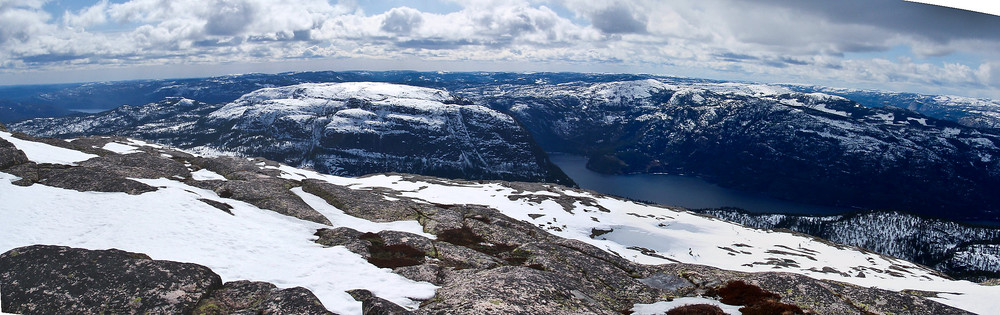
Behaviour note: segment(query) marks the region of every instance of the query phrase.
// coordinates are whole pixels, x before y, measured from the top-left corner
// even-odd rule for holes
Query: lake
[[[692,209],[704,208],[735,207],[758,213],[777,213],[823,215],[837,214],[857,211],[853,209],[813,205],[772,198],[764,195],[721,187],[694,176],[659,174],[645,174],[611,175],[597,173],[586,168],[587,157],[558,153],[549,153],[550,159],[581,187],[602,193]]]

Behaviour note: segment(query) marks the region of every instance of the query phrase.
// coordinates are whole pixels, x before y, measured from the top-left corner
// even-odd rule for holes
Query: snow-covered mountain
[[[871,90],[835,88],[807,85],[786,84],[782,86],[792,90],[804,92],[818,92],[841,96],[858,102],[869,107],[892,107],[903,108],[939,119],[953,121],[969,127],[995,129],[1000,127],[1000,100],[986,99],[949,95],[929,95]]]
[[[788,85],[768,85],[643,75],[616,75],[559,73],[323,72],[273,74],[253,74],[201,79],[144,81],[92,84],[44,93],[47,99],[69,104],[76,97],[91,95],[129,95],[157,102],[146,106],[124,106],[107,114],[52,120],[37,119],[13,125],[13,129],[40,135],[118,134],[156,140],[186,148],[209,147],[231,151],[253,150],[247,153],[342,174],[393,171],[471,178],[495,178],[568,182],[530,143],[537,142],[543,149],[593,156],[589,168],[606,173],[662,172],[694,174],[727,187],[764,193],[774,197],[809,203],[869,209],[894,209],[964,221],[998,221],[1000,177],[998,170],[997,129],[968,127],[985,125],[971,122],[957,114],[987,117],[994,111],[991,100]],[[399,148],[413,148],[363,134],[316,132],[301,118],[330,113],[292,111],[271,128],[280,141],[268,143],[261,138],[272,134],[259,128],[261,134],[229,135],[228,143],[216,143],[232,125],[247,126],[253,120],[215,119],[216,125],[202,124],[204,116],[257,89],[320,82],[345,82],[355,80],[390,82],[448,91],[456,98],[511,114],[531,135],[500,137],[517,144],[507,157],[532,150],[533,158],[502,165],[490,161],[492,155],[500,156],[504,149],[485,154],[466,150],[476,142],[447,142],[454,151],[422,153],[444,155],[445,159],[401,161]],[[324,139],[336,149],[316,145],[323,160],[312,159],[308,137],[321,138],[325,135],[338,135]],[[179,98],[161,99],[168,94],[195,100],[192,107],[178,106]],[[405,126],[398,116],[385,116],[371,122],[380,123],[396,119],[390,126]],[[498,130],[492,135],[470,135],[493,140],[507,131]],[[475,130],[478,124],[462,116],[467,130]],[[378,157],[378,162],[366,164],[364,157]],[[354,165],[342,170],[328,163]],[[417,141],[393,136],[400,143]],[[532,170],[515,169],[526,162]],[[423,148],[442,148],[436,142]],[[381,146],[373,151],[359,148]]]
[[[955,277],[979,281],[1000,277],[1000,229],[972,226],[896,212],[869,212],[829,216],[800,216],[780,214],[755,214],[733,209],[704,209],[699,212],[748,226],[767,229],[786,229],[819,237],[840,243],[859,247],[926,265]]]
[[[960,220],[999,220],[1000,196],[993,192],[1000,190],[1000,135],[993,130],[972,128],[897,108],[870,108],[842,97],[827,94],[793,92],[781,87],[734,83],[700,82],[674,82],[669,80],[649,79],[632,81],[508,85],[502,89],[483,87],[457,91],[473,100],[511,114],[526,127],[545,150],[591,156],[587,168],[604,173],[671,173],[694,174],[724,186],[763,193],[777,198],[817,204],[874,209],[895,209]]]
[[[476,180],[480,178],[571,183],[511,117],[488,108],[474,105],[443,90],[384,83],[347,83],[310,83],[257,90],[227,104],[208,104],[184,98],[171,98],[143,106],[126,106],[94,115],[31,120],[11,126],[34,135],[67,137],[86,135],[130,136],[169,144],[188,149],[230,152],[250,156],[260,156],[333,174],[350,175],[397,171]]]

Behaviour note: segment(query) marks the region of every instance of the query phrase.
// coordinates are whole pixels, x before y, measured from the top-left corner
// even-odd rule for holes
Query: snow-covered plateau
[[[149,255],[154,259],[196,263],[210,268],[227,281],[241,280],[268,281],[282,288],[300,286],[311,290],[328,309],[339,314],[361,314],[361,304],[344,291],[361,288],[411,310],[432,312],[465,309],[496,313],[529,311],[551,304],[555,313],[608,313],[622,303],[641,312],[662,301],[705,292],[701,286],[719,285],[696,280],[709,275],[706,271],[669,274],[662,270],[702,265],[721,269],[712,273],[752,279],[758,275],[801,275],[844,297],[853,294],[829,283],[849,283],[861,288],[885,289],[867,302],[851,295],[836,302],[856,312],[963,313],[933,302],[980,314],[1000,313],[1000,287],[953,280],[924,266],[804,235],[750,228],[676,208],[643,204],[553,184],[505,182],[471,182],[402,174],[381,174],[355,178],[329,175],[260,159],[197,156],[166,147],[123,138],[40,139],[0,131],[0,217],[0,252],[38,243],[93,249],[115,248]],[[757,284],[783,296],[783,302],[822,313],[835,304],[805,302],[815,294],[759,279]],[[412,265],[380,268],[373,264],[381,243],[420,249]],[[489,295],[505,286],[495,277],[520,277],[518,293],[555,292],[545,296]],[[108,176],[65,180],[60,174],[103,171]],[[606,265],[610,272],[581,274],[579,269]],[[535,292],[523,283],[553,287]],[[483,301],[455,301],[468,297],[491,296]],[[562,281],[584,281],[575,288]],[[572,259],[590,259],[591,263],[573,263]],[[518,304],[519,298],[531,299],[534,303]],[[606,283],[593,288],[588,280]],[[624,271],[622,278],[606,279]],[[569,302],[573,309],[558,309]],[[908,305],[893,304],[902,298]]]

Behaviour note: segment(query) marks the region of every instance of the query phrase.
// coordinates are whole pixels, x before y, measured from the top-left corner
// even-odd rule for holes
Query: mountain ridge
[[[481,106],[474,105],[443,90],[379,83],[308,83],[291,86],[261,89],[226,104],[208,104],[184,98],[171,98],[143,106],[124,106],[107,112],[75,117],[40,119],[13,125],[15,129],[38,135],[67,137],[89,135],[131,136],[197,150],[215,150],[251,156],[261,156],[291,164],[311,167],[327,173],[357,175],[390,171],[405,171],[456,178],[490,178],[531,181],[548,181],[573,185],[572,181],[549,161],[526,132],[511,117]]]

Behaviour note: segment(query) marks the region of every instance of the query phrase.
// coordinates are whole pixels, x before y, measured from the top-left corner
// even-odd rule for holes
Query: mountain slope
[[[846,89],[814,86],[794,85],[783,85],[792,90],[804,92],[818,92],[841,96],[858,102],[869,107],[894,107],[908,109],[934,118],[956,122],[968,127],[993,129],[1000,128],[1000,101],[967,97],[946,95],[928,95],[870,90]]]
[[[650,80],[598,83],[578,82],[555,85],[519,85],[496,91],[488,88],[463,90],[467,95],[482,95],[475,100],[511,114],[526,127],[546,150],[589,155],[589,169],[606,173],[664,172],[694,174],[727,187],[760,192],[782,199],[836,206],[906,210],[928,215],[963,220],[1000,220],[1000,195],[992,193],[1000,189],[999,135],[990,130],[969,128],[897,108],[868,108],[841,97],[816,93],[798,93],[768,86],[728,83],[675,83]]]
[[[955,223],[895,212],[870,212],[831,216],[801,216],[778,214],[755,214],[732,209],[704,209],[697,212],[711,215],[730,221],[757,228],[772,229],[786,229],[819,237],[843,244],[856,246],[884,254],[920,263],[958,278],[980,281],[1000,277],[1000,229],[968,226]]]
[[[69,117],[31,120],[12,125],[13,129],[43,136],[117,135],[135,137],[198,150],[218,150],[252,156],[260,156],[333,174],[356,175],[381,172],[400,171],[456,178],[543,181],[571,184],[570,180],[548,160],[526,132],[510,117],[487,108],[473,105],[442,90],[390,84],[389,83],[341,83],[304,84],[257,90],[227,104],[207,104],[183,98],[172,98],[143,106],[124,106],[107,112],[81,117]]]
[[[938,302],[983,314],[996,313],[1000,305],[991,301],[1000,288],[952,280],[920,265],[801,235],[753,229],[671,208],[641,204],[558,185],[533,183],[471,182],[402,174],[384,174],[355,178],[326,175],[258,159],[196,156],[165,147],[119,138],[83,138],[70,141],[40,139],[0,132],[1,155],[0,202],[0,251],[38,243],[101,249],[111,247],[148,254],[153,258],[197,263],[211,268],[223,278],[270,282],[283,286],[304,286],[335,312],[360,314],[360,305],[344,291],[361,288],[406,307],[424,312],[480,311],[484,313],[537,312],[564,314],[592,313],[613,314],[677,296],[696,296],[733,280],[744,280],[781,295],[781,301],[821,313],[886,312],[906,314],[966,314]],[[317,220],[287,211],[301,204],[323,217]],[[63,175],[81,172],[108,175],[59,180]]]

